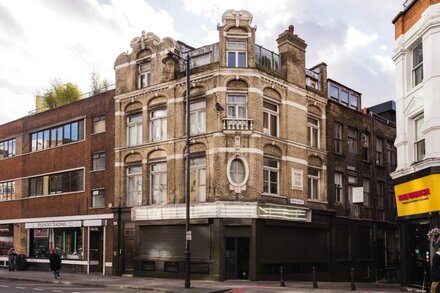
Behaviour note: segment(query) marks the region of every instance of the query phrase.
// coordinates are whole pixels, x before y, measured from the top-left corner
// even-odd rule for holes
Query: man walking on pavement
[[[53,273],[53,277],[57,279],[61,278],[60,277],[61,262],[61,258],[60,257],[56,252],[54,248],[50,248],[50,255],[49,259],[50,263],[50,268]]]

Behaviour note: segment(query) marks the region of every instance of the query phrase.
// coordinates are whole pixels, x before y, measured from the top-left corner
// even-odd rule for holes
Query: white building
[[[401,225],[401,267],[402,285],[423,284],[423,268],[429,263],[430,248],[426,234],[432,227],[440,227],[439,213],[440,209],[440,145],[440,0],[407,0],[404,5],[404,9],[393,20],[395,27],[395,50],[393,58],[396,66],[396,109],[397,135],[395,143],[397,150],[397,170],[391,174],[394,182],[398,215]],[[416,264],[417,259],[421,259],[421,265]]]

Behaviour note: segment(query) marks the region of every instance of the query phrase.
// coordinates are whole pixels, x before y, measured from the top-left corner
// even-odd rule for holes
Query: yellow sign
[[[396,199],[397,211],[399,217],[412,215],[436,211],[440,211],[440,174],[433,174],[397,185],[394,187]]]

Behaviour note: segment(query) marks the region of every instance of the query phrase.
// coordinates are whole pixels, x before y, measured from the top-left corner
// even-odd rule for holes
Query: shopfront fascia
[[[396,206],[397,206],[398,217],[404,217],[440,211],[440,174],[431,174],[426,176],[425,176],[395,185]]]
[[[297,206],[293,206],[269,204],[265,204],[254,202],[220,202],[191,204],[190,209],[190,219],[217,218],[228,218],[251,219],[268,219],[292,221],[305,222],[311,222],[311,212],[308,208]],[[132,221],[166,220],[173,219],[185,219],[186,215],[185,205],[169,205],[162,207],[149,206],[135,207],[131,209],[131,217]]]
[[[424,276],[429,276],[430,260],[433,253],[432,249],[427,238],[427,234],[429,230],[435,227],[440,227],[440,219],[439,215],[440,207],[440,171],[438,167],[431,167],[413,173],[398,177],[393,180],[400,233],[401,260],[401,281],[402,285],[419,287],[429,280]]]
[[[105,267],[111,267],[112,264],[105,261],[106,233],[107,220],[113,218],[113,214],[104,214],[102,215],[93,215],[64,217],[34,218],[7,220],[0,221],[1,226],[7,224],[6,222],[12,222],[15,224],[24,224],[25,231],[27,242],[26,261],[31,265],[39,266],[37,265],[48,263],[49,253],[50,248],[54,248],[62,259],[63,265],[69,265],[83,267],[89,274],[92,267],[102,263],[102,273],[105,274]],[[91,254],[90,250],[91,232],[95,230],[102,231],[103,244],[99,259],[91,259]],[[20,235],[14,235],[14,237],[20,237]],[[88,253],[84,253],[85,249]]]

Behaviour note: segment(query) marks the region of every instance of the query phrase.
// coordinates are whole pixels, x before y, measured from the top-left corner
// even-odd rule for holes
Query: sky
[[[273,0],[269,1],[251,0],[34,0],[0,0],[0,124],[25,116],[35,108],[35,95],[44,92],[54,79],[77,84],[83,93],[90,92],[90,78],[93,71],[103,79],[114,82],[114,61],[119,54],[130,50],[129,42],[143,32],[153,32],[161,38],[170,37],[196,47],[218,42],[217,24],[221,23],[222,14],[228,9],[247,10],[253,14],[252,25],[257,27],[255,42],[277,53],[277,36],[293,24],[297,35],[306,41],[306,66],[310,67],[324,61],[328,66],[328,77],[362,93],[363,106],[368,107],[394,98],[394,64],[391,58],[394,46],[394,27],[391,20],[402,10],[404,0]]]

